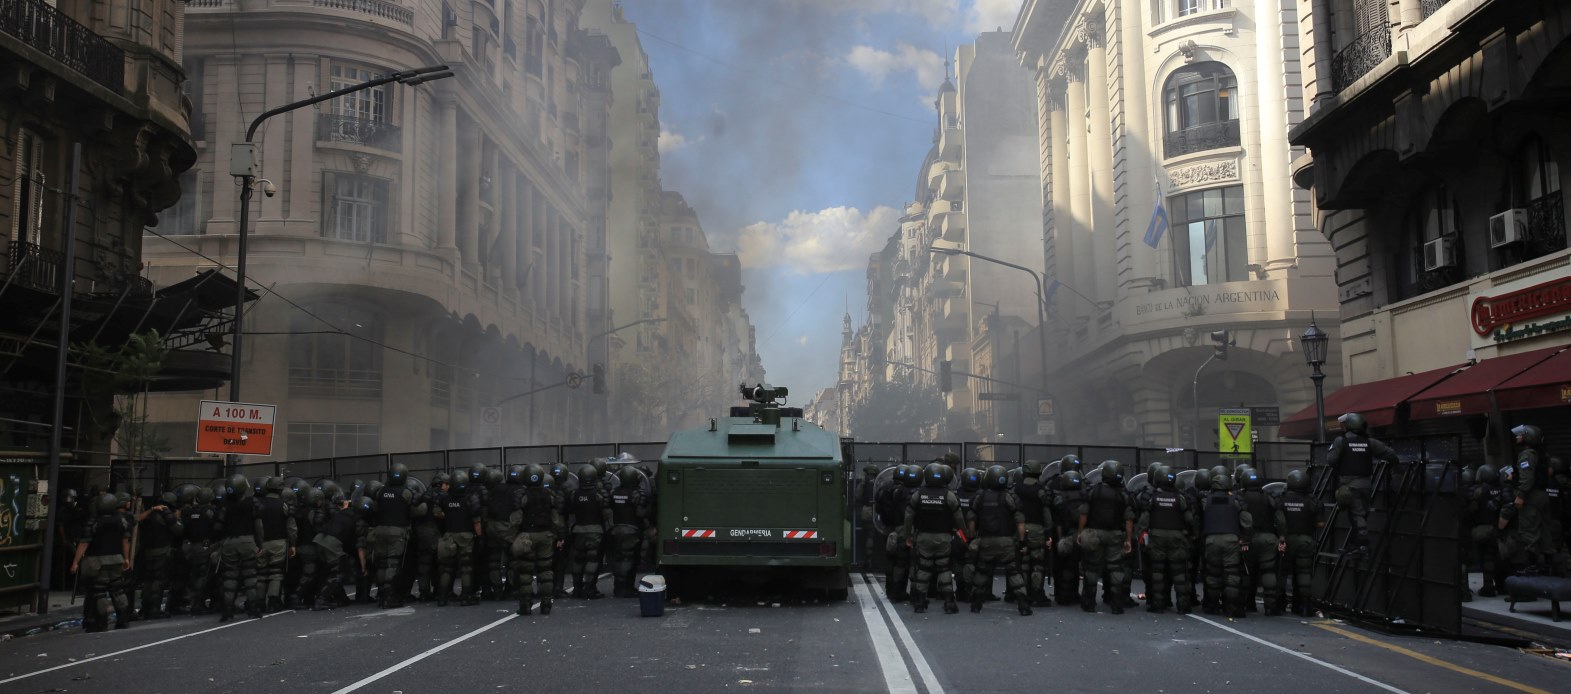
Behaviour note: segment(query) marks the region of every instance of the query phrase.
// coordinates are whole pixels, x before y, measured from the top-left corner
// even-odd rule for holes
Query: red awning
[[[1446,379],[1465,365],[1459,365],[1383,380],[1347,386],[1332,392],[1325,400],[1326,427],[1328,434],[1340,431],[1341,426],[1335,419],[1347,412],[1360,412],[1370,427],[1388,426],[1394,422],[1397,406],[1416,394]],[[1312,404],[1282,422],[1278,434],[1282,438],[1313,439],[1317,435],[1315,406]]]
[[[1549,358],[1565,347],[1556,347],[1486,359],[1418,394],[1409,400],[1409,415],[1412,420],[1485,413],[1491,410],[1489,391]]]
[[[1571,404],[1571,348],[1561,346],[1559,352],[1495,387],[1496,406],[1502,411],[1560,406]]]

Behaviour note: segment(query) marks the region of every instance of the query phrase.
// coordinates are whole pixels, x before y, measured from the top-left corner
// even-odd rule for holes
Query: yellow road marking
[[[1316,622],[1312,625],[1357,641],[1398,653],[1429,664],[1516,690],[1533,694],[1553,694],[1546,690],[1533,687],[1497,676],[1464,667],[1421,653],[1385,642],[1335,626],[1329,623]]]

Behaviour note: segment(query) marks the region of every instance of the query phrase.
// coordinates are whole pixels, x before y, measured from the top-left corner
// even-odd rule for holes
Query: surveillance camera
[[[277,186],[271,181],[263,178],[260,182],[263,193],[268,197],[274,197],[278,191]]]

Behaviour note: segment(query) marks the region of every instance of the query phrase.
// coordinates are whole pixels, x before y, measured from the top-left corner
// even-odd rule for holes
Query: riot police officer
[[[515,465],[509,468],[506,475],[506,485],[488,472],[487,476],[484,533],[483,538],[487,553],[486,562],[487,577],[486,589],[490,591],[489,599],[502,600],[514,587],[508,584],[504,589],[504,576],[510,579],[511,568],[514,563],[511,551],[518,532],[515,518],[517,491],[521,489],[524,476],[524,467]]]
[[[1189,614],[1192,608],[1192,586],[1183,586],[1182,582],[1188,581],[1191,558],[1192,537],[1196,534],[1195,518],[1187,497],[1176,489],[1176,475],[1164,465],[1156,474],[1151,493],[1142,496],[1137,524],[1140,535],[1146,538],[1146,556],[1149,561],[1149,577],[1147,611],[1162,614],[1173,602],[1174,582],[1179,582],[1176,592],[1176,607],[1179,614]]]
[[[1085,512],[1085,499],[1081,472],[1074,470],[1064,470],[1058,478],[1053,500],[1053,516],[1056,528],[1056,560],[1054,582],[1054,599],[1061,606],[1080,602],[1079,588],[1081,577],[1080,571],[1081,555],[1078,539],[1079,519]]]
[[[1125,559],[1132,551],[1134,514],[1122,486],[1123,474],[1121,464],[1110,459],[1101,465],[1101,480],[1086,491],[1086,503],[1078,521],[1078,539],[1083,554],[1084,578],[1080,599],[1082,610],[1096,613],[1096,591],[1098,582],[1102,582],[1104,599],[1113,614],[1123,614],[1126,596],[1123,586],[1127,569]]]
[[[597,586],[601,552],[604,538],[613,523],[611,506],[607,503],[605,488],[600,480],[600,470],[591,464],[584,464],[578,470],[579,485],[571,497],[570,513],[571,557],[568,571],[572,575],[575,598],[596,599],[603,597]]]
[[[403,593],[397,589],[397,579],[408,545],[415,500],[414,494],[406,485],[408,477],[408,467],[401,463],[392,465],[386,484],[375,495],[375,518],[370,537],[372,563],[375,568],[379,607],[394,608],[403,606]]]
[[[916,612],[923,613],[927,610],[929,587],[934,585],[945,600],[945,614],[958,613],[949,561],[951,536],[958,531],[970,535],[957,496],[947,488],[955,473],[948,466],[936,461],[929,464],[921,474],[921,487],[910,496],[903,524],[902,534],[908,547],[915,550],[915,569],[910,597]]]
[[[974,580],[975,542],[968,543],[957,534],[951,540],[951,567],[957,567],[956,594],[959,602],[969,602],[971,598],[971,591]],[[971,467],[960,470],[959,481],[959,488],[955,493],[961,504],[967,527],[974,526],[974,517],[972,511],[972,501],[981,490],[984,471]],[[980,598],[986,601],[996,600],[997,596],[991,595],[991,584],[989,583],[986,591]]]
[[[1557,538],[1551,536],[1550,527],[1548,490],[1551,474],[1539,449],[1543,442],[1541,430],[1537,426],[1524,424],[1514,427],[1511,431],[1519,450],[1508,488],[1509,496],[1503,508],[1501,547],[1501,559],[1514,571],[1530,568],[1547,568],[1551,558],[1557,554]]]
[[[1051,601],[1044,592],[1048,566],[1047,553],[1053,548],[1050,532],[1053,525],[1052,493],[1041,479],[1045,466],[1037,460],[1027,459],[1022,466],[1022,477],[1014,489],[1024,520],[1025,535],[1022,572],[1025,578],[1030,604],[1035,607],[1051,606]]]
[[[1293,615],[1308,616],[1311,606],[1312,572],[1315,555],[1316,537],[1324,526],[1323,505],[1310,494],[1309,475],[1303,470],[1296,469],[1289,472],[1286,478],[1286,491],[1279,502],[1284,519],[1283,558],[1287,575],[1292,578],[1293,592],[1290,604]],[[1277,600],[1280,604],[1284,586],[1278,588]],[[1489,527],[1493,529],[1492,518]]]
[[[131,524],[118,510],[120,504],[113,494],[102,494],[94,503],[94,513],[78,540],[75,555],[70,567],[70,573],[79,575],[87,592],[84,602],[84,630],[91,632],[106,630],[110,608],[115,611],[115,629],[124,629],[129,625],[130,609],[124,586],[124,574],[132,568],[130,549]]]
[[[1264,491],[1264,479],[1256,470],[1248,469],[1241,475],[1243,490],[1241,498],[1249,512],[1253,523],[1252,533],[1248,539],[1249,551],[1242,557],[1245,565],[1243,592],[1244,609],[1253,611],[1257,588],[1263,595],[1266,616],[1278,616],[1282,614],[1277,576],[1279,552],[1285,552],[1285,516],[1277,500]]]
[[[432,484],[417,495],[414,510],[412,548],[415,556],[414,582],[418,589],[419,600],[426,603],[437,598],[437,582],[436,569],[440,540],[443,533],[441,524],[436,514],[450,483],[450,476],[445,473],[438,473],[432,477]]]
[[[921,476],[914,465],[902,464],[896,468],[895,479],[899,484],[885,487],[879,491],[876,507],[886,528],[890,528],[885,547],[888,566],[885,584],[886,597],[893,602],[906,601],[909,597],[908,587],[911,565],[911,555],[908,529],[904,522],[910,500],[921,482]]]
[[[1392,463],[1399,461],[1395,452],[1383,443],[1367,435],[1367,425],[1363,415],[1351,411],[1338,418],[1346,431],[1331,444],[1326,460],[1328,465],[1336,474],[1339,485],[1336,491],[1336,499],[1339,505],[1347,508],[1354,532],[1352,546],[1342,548],[1356,558],[1367,554],[1369,537],[1367,517],[1372,497],[1372,480],[1376,460]]]
[[[243,590],[246,600],[246,611],[249,616],[260,618],[263,602],[257,581],[258,551],[256,539],[261,530],[251,483],[242,475],[237,474],[230,477],[225,486],[225,498],[220,510],[218,523],[224,538],[220,551],[220,561],[222,581],[220,622],[230,621],[234,616],[236,602]]]
[[[173,492],[164,492],[161,496],[161,502],[136,515],[137,524],[140,528],[138,541],[140,558],[136,565],[138,576],[141,580],[141,619],[151,619],[169,617],[162,608],[165,591],[171,578],[172,556],[183,530],[183,526],[175,510],[177,499]]]
[[[1228,617],[1242,618],[1244,614],[1242,602],[1242,567],[1241,552],[1248,551],[1247,538],[1251,536],[1253,529],[1252,519],[1242,500],[1232,494],[1233,482],[1231,475],[1219,475],[1211,477],[1210,488],[1201,511],[1202,523],[1201,533],[1204,539],[1205,587],[1206,598],[1204,608],[1207,614],[1221,614],[1225,611]]]
[[[319,523],[326,518],[323,513],[328,497],[322,489],[303,484],[295,496],[292,515],[296,526],[295,555],[290,563],[295,579],[293,590],[287,592],[286,602],[291,607],[310,607],[314,602],[314,594],[309,591],[314,585],[308,586],[305,580],[306,567],[317,565],[318,554],[314,539],[319,529]]]
[[[436,596],[438,606],[446,606],[453,595],[453,582],[456,574],[462,589],[461,606],[471,606],[479,603],[479,592],[474,581],[474,564],[472,559],[477,537],[483,537],[482,517],[483,511],[479,497],[469,493],[468,476],[458,473],[439,485],[445,488],[436,500],[434,516],[439,524],[441,535],[437,548],[438,574]]]
[[[265,599],[265,611],[276,612],[283,608],[282,596],[286,559],[295,557],[298,527],[293,516],[293,510],[287,506],[282,498],[285,482],[280,476],[265,478],[262,496],[255,500],[256,515],[260,528],[258,536],[260,542],[257,564],[257,579]]]
[[[1002,570],[1005,575],[1007,592],[1012,596],[1020,616],[1030,616],[1032,611],[1025,581],[1016,563],[1016,556],[1026,543],[1026,519],[1017,496],[1009,491],[1008,473],[1001,465],[992,465],[985,474],[986,489],[978,492],[972,500],[971,526],[976,536],[972,542],[975,565],[970,608],[973,613],[981,613],[984,601],[981,597],[990,592],[994,568]]]
[[[209,580],[213,572],[213,543],[216,520],[216,511],[213,505],[214,495],[212,488],[202,487],[192,491],[180,510],[181,521],[184,527],[182,548],[187,576],[185,581],[186,600],[181,610],[197,616],[207,614],[210,584]]]
[[[613,596],[617,598],[638,597],[634,585],[639,544],[643,536],[647,501],[640,484],[641,478],[639,471],[630,466],[623,466],[617,471],[616,478],[618,483],[609,498],[612,520],[608,558],[613,576]]]
[[[344,585],[353,579],[352,564],[365,562],[363,540],[368,530],[369,507],[374,505],[374,500],[362,497],[360,508],[352,508],[350,501],[340,492],[330,495],[315,524],[319,529],[314,539],[316,564],[304,567],[302,583],[309,587],[301,591],[314,593],[313,610],[326,610],[341,604],[346,595]]]
[[[565,530],[555,495],[545,487],[546,470],[538,465],[531,464],[522,471],[523,489],[517,494],[512,526],[518,528],[511,550],[513,561],[513,578],[517,580],[518,614],[525,617],[531,613],[531,604],[537,589],[541,596],[540,609],[542,615],[551,614],[554,580],[553,571],[553,553],[562,546]]]

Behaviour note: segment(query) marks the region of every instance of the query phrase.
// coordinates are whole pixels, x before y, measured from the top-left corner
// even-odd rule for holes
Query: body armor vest
[[[1101,530],[1122,530],[1126,500],[1124,495],[1118,488],[1103,484],[1096,487],[1088,494],[1087,502],[1089,506],[1087,523],[1086,527]]]
[[[603,516],[604,501],[599,488],[585,488],[578,491],[573,498],[573,517],[574,525],[583,525],[587,526],[600,525]]]
[[[1181,531],[1185,529],[1186,524],[1182,504],[1184,498],[1174,491],[1160,490],[1151,495],[1149,502],[1149,529],[1154,530],[1166,530]]]
[[[978,534],[983,537],[997,537],[1010,535],[1012,530],[1012,515],[1005,501],[1004,492],[996,490],[988,490],[978,493],[974,498],[972,509],[976,513]]]
[[[84,556],[93,556],[114,555],[122,553],[121,543],[125,536],[127,529],[123,519],[119,513],[97,516],[90,525],[91,531],[89,548]]]
[[[952,510],[947,503],[948,492],[945,488],[923,487],[916,492],[916,510],[914,520],[914,528],[917,533],[949,533],[952,529]]]
[[[1286,523],[1285,533],[1289,535],[1313,535],[1315,531],[1315,510],[1313,506],[1316,502],[1308,496],[1296,491],[1289,491],[1283,496],[1281,504]]]
[[[1373,456],[1370,450],[1370,442],[1368,438],[1358,434],[1348,433],[1343,435],[1344,449],[1341,454],[1338,467],[1338,475],[1350,477],[1367,477],[1373,475]]]
[[[503,486],[487,491],[488,498],[486,507],[487,511],[487,519],[495,521],[507,521],[515,509],[514,500],[514,488]]]
[[[337,539],[345,550],[352,548],[356,545],[356,514],[351,510],[343,509],[333,511],[323,524],[320,533]]]
[[[526,490],[524,496],[522,531],[527,532],[539,532],[553,530],[552,514],[554,497],[551,491],[543,488],[535,487]]]
[[[212,515],[213,510],[211,506],[205,505],[194,505],[187,508],[183,518],[183,523],[185,527],[185,539],[200,543],[206,543],[211,539],[213,522]]]
[[[408,527],[411,519],[411,505],[408,498],[404,494],[405,488],[385,488],[378,493],[376,501],[376,525],[383,526]]]
[[[1253,520],[1253,532],[1262,533],[1274,533],[1274,507],[1270,499],[1265,492],[1258,490],[1247,490],[1242,494],[1245,505]]]
[[[450,493],[442,495],[440,503],[444,512],[443,525],[444,532],[463,533],[472,533],[474,529],[474,519],[468,495],[455,495]]]
[[[639,496],[637,490],[619,490],[612,493],[610,500],[612,512],[613,523],[617,525],[627,525],[636,526],[640,524],[638,509]]]
[[[1240,516],[1240,510],[1234,503],[1231,497],[1222,492],[1213,492],[1207,498],[1204,511],[1202,534],[1207,536],[1228,534],[1237,535],[1241,533],[1242,527]]]
[[[263,537],[257,539],[261,542],[287,539],[287,509],[282,499],[275,497],[263,497],[258,501],[259,511],[263,529]]]
[[[1043,525],[1044,510],[1041,493],[1042,489],[1040,482],[1022,481],[1017,487],[1017,494],[1021,512],[1024,517],[1024,522],[1029,525]]]
[[[224,510],[223,524],[225,538],[235,538],[254,535],[255,506],[252,499],[242,499],[228,502]]]

